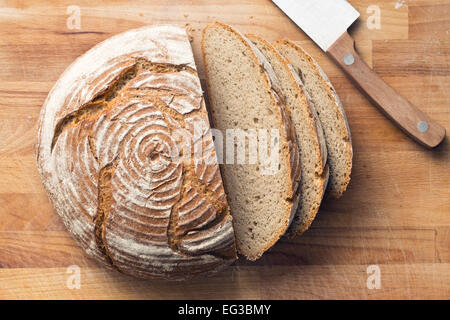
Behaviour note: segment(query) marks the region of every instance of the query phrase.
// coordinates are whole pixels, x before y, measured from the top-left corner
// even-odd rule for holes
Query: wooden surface
[[[435,150],[429,151],[410,140],[374,108],[335,65],[285,16],[268,0],[215,1],[159,1],[113,1],[101,4],[91,1],[61,2],[39,1],[0,1],[0,298],[223,298],[313,299],[318,298],[450,298],[450,143],[448,138]],[[63,70],[78,56],[100,41],[120,32],[147,24],[168,22],[192,27],[194,53],[199,57],[200,29],[213,20],[232,24],[241,31],[255,33],[271,41],[284,37],[299,41],[318,61],[329,76],[342,100],[349,119],[354,149],[354,165],[351,184],[342,199],[325,201],[310,231],[297,240],[283,240],[256,262],[239,261],[226,271],[212,278],[182,283],[173,283],[137,280],[99,268],[83,254],[67,232],[48,201],[36,170],[34,150],[38,114],[48,92]],[[385,81],[445,127],[450,129],[450,0],[417,0],[395,1],[349,0],[361,12],[361,18],[350,31],[363,58]],[[68,29],[67,7],[76,4],[81,8],[80,29]],[[67,267],[78,265],[81,271],[81,289],[69,289]],[[369,30],[367,7],[379,5],[381,17],[380,29]],[[367,269],[375,264],[380,270],[381,289],[369,289]],[[203,77],[202,63],[198,58],[199,71]]]

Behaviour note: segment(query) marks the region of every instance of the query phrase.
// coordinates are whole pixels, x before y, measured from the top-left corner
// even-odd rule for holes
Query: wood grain
[[[450,21],[447,19],[450,14],[450,5],[447,1],[442,3],[430,4],[429,2],[415,6],[412,6],[409,10],[409,39],[422,39],[426,40],[435,39],[448,39],[450,27]]]
[[[446,76],[450,74],[450,41],[438,40],[431,41],[429,40],[388,40],[386,41],[374,41],[372,49],[374,55],[373,62],[373,67],[376,72],[382,76],[395,74],[397,76],[401,76],[415,74],[421,75]],[[444,86],[449,84],[445,81],[439,84]]]
[[[288,299],[341,298],[345,299],[450,298],[450,143],[448,139],[434,151],[427,151],[409,139],[375,109],[332,61],[269,0],[222,1],[104,1],[100,3],[76,1],[81,10],[81,30],[71,30],[66,27],[67,8],[73,1],[17,1],[3,1],[0,10],[0,298],[113,299],[217,298],[228,299]],[[311,229],[298,239],[281,241],[256,263],[241,260],[215,277],[182,283],[153,282],[137,280],[100,268],[86,257],[67,232],[49,203],[36,170],[34,150],[37,117],[48,92],[61,73],[73,60],[100,41],[125,30],[153,23],[172,23],[190,27],[200,76],[204,78],[199,43],[202,27],[215,20],[232,24],[242,32],[260,35],[271,41],[282,38],[298,41],[316,58],[332,81],[344,105],[351,127],[354,150],[354,168],[349,188],[340,200],[325,200]],[[362,59],[399,93],[450,129],[450,86],[449,33],[450,25],[448,0],[409,0],[396,10],[397,1],[349,0],[361,12],[362,18],[350,30]],[[70,290],[67,286],[67,267],[75,264],[81,268],[81,289]],[[377,264],[381,272],[381,289],[367,289],[367,266]],[[374,4],[380,7],[381,29],[369,30],[367,26],[367,7]]]
[[[450,296],[448,285],[450,278],[448,271],[450,263],[428,264],[404,264],[378,265],[384,277],[381,283],[381,289],[371,290],[366,288],[366,267],[353,265],[337,266],[299,266],[287,267],[273,266],[251,267],[238,267],[230,269],[212,278],[195,280],[187,283],[141,281],[96,268],[81,268],[82,286],[78,289],[67,289],[67,280],[68,274],[66,268],[13,268],[0,270],[0,275],[3,281],[0,298],[13,297],[20,299],[84,299],[88,297],[94,299],[294,299],[377,299],[389,297],[393,299],[417,298],[426,297],[430,299],[436,299]]]

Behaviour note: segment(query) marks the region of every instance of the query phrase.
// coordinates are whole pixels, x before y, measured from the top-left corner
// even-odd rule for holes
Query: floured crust
[[[301,110],[307,113],[307,118],[310,119],[308,125],[311,136],[314,141],[315,158],[318,163],[315,173],[315,180],[320,184],[320,188],[318,192],[307,196],[311,197],[315,196],[314,201],[319,204],[322,200],[328,179],[329,175],[328,165],[326,164],[327,154],[326,144],[321,125],[316,112],[311,104],[307,93],[301,80],[289,62],[287,58],[283,57],[272,45],[260,37],[253,35],[248,35],[249,38],[257,44],[259,43],[266,50],[270,52],[273,57],[283,66],[290,78],[291,82],[296,84],[295,86],[297,96],[301,98],[306,106],[306,110]],[[290,236],[297,236],[307,230],[314,219],[319,209],[319,205],[314,209],[304,212],[306,219],[300,217],[300,206],[302,201],[300,199],[299,207],[297,210],[296,217],[286,233]],[[302,195],[302,189],[299,190],[300,198],[307,195]],[[298,141],[302,137],[297,134]],[[300,140],[299,142],[299,149],[301,150]],[[293,106],[286,105],[288,108]]]
[[[236,259],[233,227],[217,161],[202,92],[190,46],[185,29],[173,26],[154,26],[132,30],[115,36],[97,45],[75,61],[62,75],[49,94],[40,113],[37,147],[38,169],[47,192],[56,210],[73,236],[86,252],[106,266],[130,275],[143,278],[180,280],[220,270]],[[170,157],[186,144],[180,138],[180,133],[194,136],[191,150],[202,150],[200,155],[190,154],[190,158],[176,158]]]
[[[350,181],[350,177],[352,166],[353,150],[350,130],[343,106],[333,86],[322,69],[312,57],[304,50],[300,46],[289,40],[283,39],[275,42],[275,46],[280,45],[287,45],[295,50],[308,61],[312,68],[315,69],[326,89],[328,95],[332,100],[335,107],[337,118],[335,123],[343,124],[338,127],[336,125],[336,129],[340,128],[339,133],[340,136],[345,145],[345,150],[342,150],[343,155],[345,155],[347,162],[345,166],[346,170],[346,177],[344,181],[339,181],[340,187],[338,190],[331,190],[329,186],[327,190],[327,195],[338,199],[345,191]],[[333,172],[330,172],[330,179],[331,181]]]
[[[239,32],[227,25],[219,22],[214,22],[203,29],[203,33],[201,46],[202,46],[203,61],[206,61],[204,46],[205,32],[211,27],[215,25],[219,25],[239,37],[244,45],[248,48],[256,62],[262,68],[264,76],[267,91],[270,92],[274,104],[278,106],[281,118],[280,126],[283,128],[283,132],[288,144],[288,150],[284,150],[287,167],[290,173],[290,180],[291,186],[289,194],[286,195],[286,199],[290,202],[290,208],[286,213],[285,220],[286,222],[282,229],[275,231],[270,242],[265,247],[262,251],[252,256],[247,256],[250,260],[255,260],[261,256],[264,252],[274,245],[285,232],[289,226],[295,214],[297,208],[299,197],[300,165],[298,148],[295,131],[290,118],[289,111],[286,107],[284,102],[284,98],[281,92],[279,83],[270,64],[264,56],[256,47],[252,42]],[[206,78],[208,79],[208,69],[205,67]],[[210,100],[213,97],[209,96]],[[208,88],[209,84],[207,80]]]

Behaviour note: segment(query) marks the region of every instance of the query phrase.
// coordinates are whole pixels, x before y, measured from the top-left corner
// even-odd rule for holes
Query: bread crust
[[[294,42],[286,39],[285,39],[275,41],[275,45],[287,45],[295,50],[308,61],[312,68],[315,69],[326,89],[328,94],[333,100],[337,113],[337,123],[341,123],[340,130],[340,135],[345,143],[345,150],[343,150],[347,160],[345,165],[346,169],[346,176],[345,180],[339,182],[340,186],[338,190],[332,190],[328,186],[326,195],[335,198],[341,197],[350,182],[350,176],[352,168],[352,164],[353,152],[351,134],[347,118],[341,102],[332,84],[322,69],[312,57],[307,52]]]
[[[39,172],[48,195],[67,228],[82,248],[92,257],[105,266],[136,277],[155,279],[182,280],[219,271],[234,261],[236,257],[232,220],[224,191],[200,84],[187,35],[183,28],[172,26],[153,26],[131,30],[108,39],[91,49],[67,68],[48,95],[40,114],[36,153]],[[201,157],[173,158],[171,152],[184,145],[177,140],[175,134],[178,129],[193,135],[196,123],[201,129],[201,138],[194,142],[191,150],[202,149]]]
[[[246,257],[251,260],[256,260],[266,251],[275,244],[278,240],[285,232],[289,226],[295,214],[299,198],[300,165],[297,140],[295,132],[290,118],[289,111],[286,107],[284,102],[284,98],[281,92],[279,83],[270,64],[261,52],[260,52],[253,43],[242,34],[234,29],[230,26],[216,21],[206,26],[202,32],[202,39],[201,43],[203,59],[205,66],[206,81],[208,90],[210,90],[210,85],[208,82],[208,69],[206,65],[204,36],[207,30],[215,25],[219,25],[230,32],[236,35],[248,49],[257,64],[262,68],[267,91],[270,92],[274,105],[278,106],[281,121],[280,125],[283,129],[283,135],[287,142],[288,146],[288,150],[284,150],[287,168],[289,168],[290,175],[289,180],[291,185],[289,193],[285,196],[290,206],[285,214],[284,219],[285,223],[281,229],[274,233],[271,241],[267,243],[263,250],[251,256]],[[214,103],[212,96],[208,94],[212,106]],[[225,178],[225,189],[229,188]],[[238,243],[237,243],[238,252],[241,252]]]

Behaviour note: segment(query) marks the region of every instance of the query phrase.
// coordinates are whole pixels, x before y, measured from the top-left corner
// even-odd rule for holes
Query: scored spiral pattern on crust
[[[92,256],[107,266],[138,277],[180,279],[223,267],[235,259],[234,237],[229,209],[223,187],[201,89],[196,70],[186,64],[154,63],[144,58],[129,55],[116,57],[100,75],[92,79],[88,93],[85,87],[70,93],[65,99],[67,112],[62,111],[55,126],[50,151],[52,174],[56,179],[47,179],[44,171],[43,179],[54,205],[79,244]],[[77,108],[72,107],[86,94],[94,98]]]

